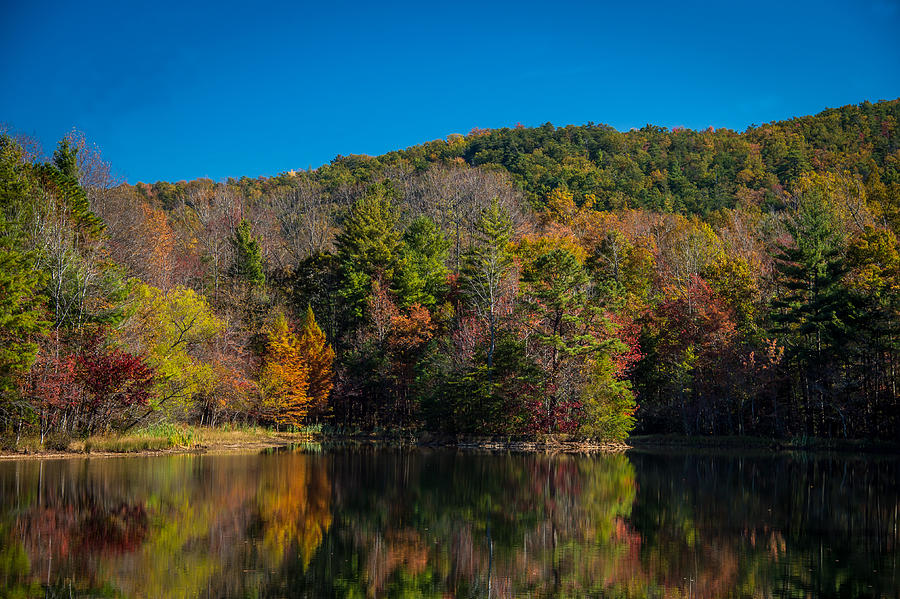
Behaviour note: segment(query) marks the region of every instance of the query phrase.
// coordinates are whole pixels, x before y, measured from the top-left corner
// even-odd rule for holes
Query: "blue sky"
[[[479,127],[604,122],[622,130],[645,125],[745,128],[751,124],[815,113],[823,108],[900,97],[900,0],[860,0],[844,2],[464,2],[378,2],[270,3],[261,9],[250,2],[51,2],[31,0],[3,2],[0,8],[0,121],[42,140],[47,152],[72,127],[81,129],[128,182],[267,175],[326,163],[339,154],[377,154]]]

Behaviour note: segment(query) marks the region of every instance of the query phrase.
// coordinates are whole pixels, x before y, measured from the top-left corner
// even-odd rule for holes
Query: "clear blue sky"
[[[713,2],[428,2],[360,2],[272,3],[262,8],[249,1],[201,4],[185,0],[174,2],[0,0],[0,121],[41,138],[47,152],[72,127],[82,130],[129,182],[267,175],[326,163],[338,154],[377,154],[481,127],[552,124],[607,123],[621,130],[644,125],[745,128],[750,124],[815,113],[823,108],[900,97],[900,0]]]

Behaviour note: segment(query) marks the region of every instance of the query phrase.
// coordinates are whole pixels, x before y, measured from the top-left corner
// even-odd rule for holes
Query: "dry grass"
[[[74,439],[67,437],[48,437],[41,443],[39,437],[24,437],[16,444],[14,439],[10,439],[0,450],[14,454],[85,453],[103,454],[116,453],[167,452],[202,450],[234,450],[244,448],[256,448],[282,445],[311,440],[311,430],[294,433],[285,433],[254,426],[209,428],[177,424],[161,423],[123,434],[94,435],[86,438]]]

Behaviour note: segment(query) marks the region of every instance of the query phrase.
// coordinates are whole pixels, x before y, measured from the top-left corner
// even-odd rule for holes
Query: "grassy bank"
[[[109,434],[78,438],[59,436],[45,437],[42,444],[40,437],[24,437],[16,443],[15,439],[4,439],[0,445],[0,454],[9,456],[55,454],[105,454],[201,451],[272,447],[309,440],[315,433],[314,428],[297,432],[277,432],[271,429],[253,426],[209,428],[175,424],[158,424],[123,434]]]

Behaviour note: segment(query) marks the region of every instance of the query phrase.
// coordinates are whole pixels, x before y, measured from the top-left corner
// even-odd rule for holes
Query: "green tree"
[[[90,204],[87,194],[79,182],[78,174],[77,155],[78,149],[70,144],[69,139],[63,138],[58,144],[57,149],[54,153],[52,162],[41,166],[38,170],[44,181],[44,186],[64,204],[78,230],[88,237],[96,237],[105,227],[103,221],[91,211]]]
[[[782,338],[786,347],[786,356],[797,368],[796,390],[800,403],[797,410],[805,416],[805,433],[810,434],[825,434],[825,420],[834,416],[833,409],[840,413],[840,405],[832,403],[832,389],[837,365],[841,359],[841,352],[852,333],[853,312],[846,286],[841,282],[845,271],[842,237],[836,216],[821,188],[811,188],[799,196],[796,209],[786,225],[793,238],[793,244],[779,246],[775,264],[778,293],[771,303],[773,327],[773,334]]]
[[[398,219],[387,190],[382,186],[373,186],[365,197],[354,204],[341,232],[336,238],[337,254],[341,280],[338,292],[344,303],[350,320],[358,322],[364,318],[366,310],[366,300],[370,293],[373,279],[378,276],[388,285],[392,284],[400,245],[400,236],[397,229]]]
[[[444,295],[447,286],[449,243],[434,222],[425,215],[414,220],[404,232],[395,284],[401,304],[406,308],[416,303],[432,309]]]
[[[861,314],[856,323],[856,338],[851,348],[853,364],[845,394],[856,399],[855,409],[850,417],[855,434],[877,435],[891,439],[900,423],[900,395],[896,391],[900,375],[895,366],[900,348],[900,243],[895,235],[889,230],[867,226],[862,235],[853,240],[848,250],[847,261],[848,272],[847,281]]]
[[[618,341],[611,341],[608,347],[609,351],[599,352],[586,364],[587,380],[580,395],[582,415],[579,425],[578,434],[588,438],[621,441],[625,439],[634,427],[636,404],[630,381],[624,380],[614,358],[614,353],[622,353],[626,348]]]
[[[54,152],[52,159],[52,163],[60,172],[64,176],[77,179],[78,175],[77,156],[78,149],[72,146],[67,138],[63,138],[58,143],[57,148]]]
[[[242,280],[253,286],[262,287],[265,283],[265,276],[262,256],[258,241],[252,234],[250,222],[242,218],[234,231],[231,241],[234,252],[234,260],[231,273],[234,277]]]
[[[7,408],[7,401],[12,399],[18,377],[29,369],[36,356],[37,348],[34,338],[43,336],[49,324],[45,319],[45,303],[41,292],[45,282],[44,273],[37,269],[34,253],[26,250],[22,223],[32,208],[29,204],[30,191],[34,183],[22,158],[21,148],[5,135],[0,140],[0,413]]]
[[[482,210],[474,237],[474,243],[464,256],[462,273],[463,283],[469,302],[477,314],[487,325],[489,337],[489,345],[487,353],[487,364],[489,374],[493,366],[493,359],[497,335],[502,316],[511,310],[514,296],[515,281],[513,276],[514,264],[514,256],[511,247],[513,228],[511,219],[507,211],[495,200],[490,205]]]
[[[34,269],[34,263],[30,256],[16,249],[6,235],[0,235],[0,397],[8,397],[15,387],[16,377],[28,369],[35,358],[37,346],[32,340],[33,336],[40,335],[46,331],[49,324],[44,318],[44,310],[43,299],[39,292],[44,280],[43,273]],[[5,230],[4,220],[0,214],[0,230]]]
[[[572,252],[564,249],[553,249],[540,255],[524,269],[522,279],[524,283],[524,304],[543,358],[543,366],[555,390],[545,396],[545,423],[550,433],[559,424],[561,419],[570,420],[572,413],[559,414],[558,407],[568,399],[573,399],[571,391],[577,386],[578,364],[586,354],[597,348],[598,340],[591,333],[587,320],[594,311],[587,305],[589,277],[581,264]]]

